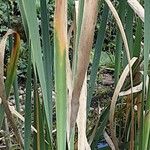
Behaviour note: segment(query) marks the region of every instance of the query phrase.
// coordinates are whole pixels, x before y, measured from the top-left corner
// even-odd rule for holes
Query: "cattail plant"
[[[7,149],[11,149],[17,145],[16,149],[51,150],[72,150],[76,149],[80,150],[111,149],[148,150],[150,146],[150,113],[149,54],[150,46],[149,42],[150,36],[150,0],[57,0],[53,1],[45,0],[25,0],[14,0],[18,4],[26,39],[22,44],[19,34],[20,31],[15,31],[10,28],[2,38],[0,44],[0,129],[5,130],[8,134],[12,128],[15,139],[10,134],[7,139],[4,137]],[[109,47],[111,42],[113,46],[110,53],[115,58],[111,76],[114,82],[111,89],[113,95],[108,94],[111,100],[106,99],[107,103],[103,105],[104,102],[100,99],[96,121],[89,116],[94,112],[91,107],[95,95],[97,76],[101,71],[101,59],[106,52],[105,47]],[[17,87],[19,87],[17,70],[19,65],[19,59],[21,59],[20,50],[25,44],[27,48],[27,72],[25,76],[24,86],[26,90],[25,94],[24,103],[25,107],[22,114],[20,107],[20,102]],[[4,64],[4,59],[8,58],[5,53],[8,38],[9,42],[9,47],[11,54],[7,64]],[[15,107],[10,105],[9,98],[11,92],[15,95]],[[111,69],[104,65],[103,70],[109,70]],[[12,18],[11,13],[8,12],[8,19]],[[108,36],[114,37],[107,41]],[[109,29],[113,29],[114,33],[110,32]],[[8,35],[13,35],[9,39]],[[100,87],[102,90],[105,85]]]

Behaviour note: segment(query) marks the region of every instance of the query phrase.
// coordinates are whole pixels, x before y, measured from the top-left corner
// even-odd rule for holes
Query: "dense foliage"
[[[150,121],[149,112],[150,108],[149,67],[149,51],[150,47],[149,42],[150,30],[150,0],[56,0],[35,0],[31,1],[17,0],[0,0],[0,106],[0,149],[53,150],[72,150],[77,149],[82,150],[111,149],[148,150],[150,146]]]

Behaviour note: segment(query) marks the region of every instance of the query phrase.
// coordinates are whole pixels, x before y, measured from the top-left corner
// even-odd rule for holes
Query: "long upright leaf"
[[[149,43],[150,33],[150,29],[149,31],[150,27],[150,2],[149,0],[145,0],[144,2],[145,6],[145,10],[144,25],[144,94],[143,96],[144,100],[149,101],[148,92],[146,90],[146,80],[148,72],[149,60],[150,45]],[[146,108],[148,108],[146,112],[145,120],[144,121],[143,136],[142,143],[143,147],[141,148],[146,149],[148,148],[148,144],[150,129],[150,115],[149,110],[150,112],[150,108],[149,106]],[[148,105],[148,103],[146,104]]]
[[[97,0],[92,0],[90,1],[86,0],[84,4],[83,18],[82,22],[81,31],[79,42],[78,51],[79,49],[78,56],[77,70],[74,82],[74,86],[72,95],[71,106],[71,112],[70,125],[71,129],[74,127],[76,120],[79,107],[79,99],[82,87],[84,80],[85,74],[87,70],[89,62],[90,50],[92,49],[92,45],[94,34],[95,25],[97,16],[97,12],[98,2]]]
[[[53,57],[52,48],[50,44],[49,28],[48,24],[49,25],[47,6],[47,4],[46,0],[40,0],[41,6],[41,21],[42,37],[43,52],[44,68],[45,72],[46,86],[47,94],[47,98],[49,101],[48,105],[50,113],[50,123],[52,127],[52,96],[53,82],[52,73],[53,73],[52,69],[53,63]],[[51,132],[50,134],[52,134]]]
[[[107,5],[106,3],[103,9],[103,12],[101,21],[100,26],[98,33],[96,42],[94,55],[91,71],[89,85],[87,95],[87,111],[89,110],[92,97],[94,89],[96,77],[99,65],[100,56],[101,56],[102,47],[104,40],[106,27],[107,23],[108,15],[109,10]]]
[[[66,74],[66,59],[67,39],[67,1],[65,0],[56,0],[55,2],[55,6],[54,25],[54,54],[55,60],[54,58],[55,76],[55,81],[56,101],[56,113],[57,137],[57,149],[60,150],[66,150],[66,129],[67,123],[66,125],[67,115],[67,98]]]
[[[37,19],[36,8],[36,4],[34,0],[32,1],[27,0],[29,1],[20,0],[19,2],[20,4],[20,10],[22,13],[22,14],[26,21],[27,25],[27,28],[26,26],[24,27],[28,29],[29,33],[29,37],[31,41],[32,59],[34,70],[38,69],[37,70],[37,71],[39,79],[41,86],[43,97],[45,112],[48,125],[49,134],[50,132],[51,134],[50,116],[49,99],[48,101],[47,94],[46,83],[46,79],[43,62],[42,56],[42,52],[40,42],[40,37],[38,24]]]
[[[80,99],[79,97],[80,104],[77,118],[78,134],[78,150],[84,150],[82,149],[89,150],[90,150],[90,147],[87,141],[86,132],[86,122],[87,116],[86,116],[87,114],[86,109],[87,105],[86,107],[87,99],[86,100],[87,96],[87,75],[86,75],[83,85],[81,92]]]
[[[121,60],[122,49],[123,43],[119,29],[117,30],[116,39],[116,44],[115,59],[115,84],[116,86],[118,79],[119,81],[119,77],[121,73],[121,63],[122,65]],[[125,21],[125,11],[126,13],[125,9],[126,11],[125,7],[126,9],[126,4],[125,0],[121,0],[120,2],[119,0],[118,13],[122,22],[124,23]]]
[[[81,1],[75,1],[76,15],[76,28],[75,43],[75,47],[73,61],[73,75],[77,74],[76,73],[77,68],[78,54],[78,48],[80,35],[82,23],[83,17],[84,2],[84,0],[79,0]]]
[[[31,120],[32,122],[31,117],[31,106],[32,108],[31,99],[31,67],[32,69],[31,62],[31,51],[29,52],[28,63],[28,70],[27,75],[26,90],[26,94],[25,109],[25,130],[24,145],[24,149],[26,150],[30,149],[31,139]]]
[[[127,39],[130,52],[131,59],[133,56],[133,18],[134,20],[133,10],[129,7],[131,6],[127,6],[127,10],[126,25],[126,31],[125,29],[126,33]],[[131,114],[132,114],[131,120],[131,124],[130,137],[130,149],[134,149],[134,118],[133,120],[134,114],[133,101],[132,99],[131,106],[131,112],[132,110]],[[123,57],[123,65],[126,65],[127,62],[126,59],[127,61],[126,57]],[[125,54],[125,51],[124,52]]]
[[[130,52],[131,57],[132,59],[133,53],[133,20],[134,18],[133,11],[128,5],[127,7],[127,11],[126,26],[126,34],[128,42],[128,44]]]
[[[142,32],[143,34],[142,29],[142,25],[143,25],[141,20],[140,19],[139,17],[137,20],[137,24],[135,36],[135,39],[133,53],[133,57],[138,57],[140,54],[141,50],[141,46],[142,36],[143,35]]]
[[[34,135],[34,150],[45,150],[45,145],[44,130],[44,117],[42,115],[40,100],[39,94],[38,91],[37,81],[37,77],[35,74],[34,83],[34,123],[37,130],[37,134]],[[50,148],[51,150],[51,147]]]

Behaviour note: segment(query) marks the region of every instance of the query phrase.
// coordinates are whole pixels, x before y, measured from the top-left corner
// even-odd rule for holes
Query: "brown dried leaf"
[[[115,107],[120,91],[124,83],[126,78],[129,73],[129,65],[127,65],[124,70],[116,86],[112,99],[110,109],[110,113],[109,118],[110,122],[110,126],[112,139],[117,150],[118,148],[119,150],[117,140],[115,135],[114,128],[114,119]],[[131,61],[130,60],[131,68],[135,62],[136,62],[137,58],[133,57]]]
[[[79,50],[78,54],[77,71],[75,78],[74,86],[72,95],[71,106],[71,112],[70,125],[71,129],[74,127],[76,120],[79,107],[79,99],[81,91],[83,85],[84,79],[88,66],[89,62],[90,50],[92,49],[92,45],[94,34],[95,25],[97,16],[97,12],[98,0],[85,0],[84,6],[83,19],[82,24],[78,50]]]
[[[79,109],[77,119],[78,135],[78,150],[90,150],[90,147],[87,141],[86,132],[86,117],[87,119],[86,112],[87,114],[86,110],[87,104],[86,106],[87,98],[87,75],[85,78],[81,92],[81,94],[79,100]]]
[[[7,116],[8,119],[12,127],[18,143],[23,147],[23,143],[19,132],[18,131],[16,124],[14,121],[13,117],[8,104],[7,99],[5,88],[4,80],[3,76],[4,72],[4,55],[6,43],[8,36],[12,34],[17,34],[16,32],[10,29],[9,29],[2,39],[0,43],[0,97],[2,100],[3,107]]]
[[[136,0],[129,0],[127,1],[130,6],[133,10],[140,18],[144,23],[144,9],[140,3]]]

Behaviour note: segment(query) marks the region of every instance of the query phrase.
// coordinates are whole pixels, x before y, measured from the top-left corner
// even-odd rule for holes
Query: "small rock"
[[[22,94],[21,96],[20,94],[19,99],[22,100],[23,98]]]
[[[109,86],[110,85],[114,84],[114,82],[112,76],[113,75],[107,74],[103,74],[102,80],[102,84],[105,85]]]
[[[21,95],[25,93],[24,92],[23,90],[19,90],[19,92]]]

